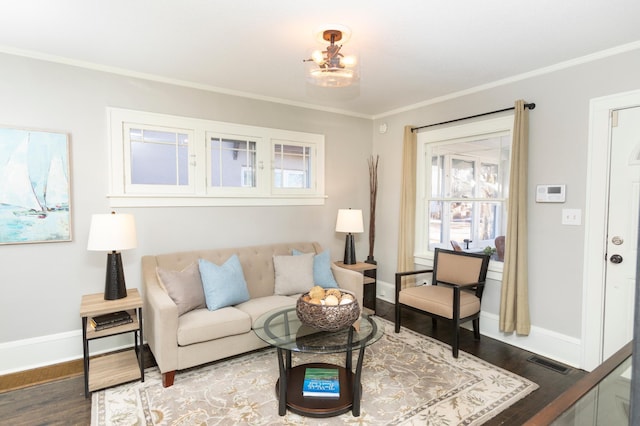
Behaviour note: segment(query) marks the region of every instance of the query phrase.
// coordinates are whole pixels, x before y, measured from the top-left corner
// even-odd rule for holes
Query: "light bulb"
[[[357,63],[357,59],[355,56],[351,55],[341,58],[341,64],[346,67],[352,67],[356,65]]]
[[[311,56],[313,61],[318,64],[321,64],[325,62],[324,56],[323,55],[321,51],[317,50],[316,50],[314,51],[313,51]]]

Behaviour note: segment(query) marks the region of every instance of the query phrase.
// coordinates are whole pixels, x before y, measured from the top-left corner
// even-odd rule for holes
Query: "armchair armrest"
[[[478,298],[482,299],[483,290],[484,292],[485,281],[461,284],[457,283],[452,283],[438,280],[436,284],[443,284],[458,290],[458,291],[463,290],[468,292],[472,292],[475,288],[475,294]]]
[[[178,345],[177,341],[178,319],[178,307],[162,287],[158,279],[156,271],[156,262],[154,256],[144,256],[142,260],[142,276],[144,292],[144,333],[148,344],[162,373],[175,370],[178,366]]]
[[[424,270],[419,270],[400,272],[395,273],[395,301],[397,304],[399,293],[401,290],[402,277],[406,276],[417,275],[427,273],[432,273],[434,269],[422,269]]]

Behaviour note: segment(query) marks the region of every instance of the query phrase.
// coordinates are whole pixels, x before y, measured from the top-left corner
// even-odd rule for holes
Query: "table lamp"
[[[358,209],[339,209],[336,224],[336,232],[347,232],[345,244],[344,259],[344,264],[352,265],[356,263],[356,259],[354,239],[353,233],[361,233],[364,231],[363,226],[363,222],[362,211]]]
[[[131,249],[137,247],[137,241],[134,216],[130,214],[116,214],[113,212],[110,214],[94,214],[92,216],[87,249],[91,251],[108,251],[104,299],[107,300],[114,300],[124,298],[127,294],[120,250]]]

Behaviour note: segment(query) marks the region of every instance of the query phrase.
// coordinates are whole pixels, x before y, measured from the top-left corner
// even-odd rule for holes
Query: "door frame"
[[[582,353],[581,366],[584,370],[591,371],[603,362],[602,356],[604,316],[604,284],[606,276],[605,262],[609,187],[610,149],[611,142],[610,119],[612,110],[631,107],[640,106],[640,90],[636,90],[592,99],[590,105],[586,197],[584,263],[583,270],[582,337]]]

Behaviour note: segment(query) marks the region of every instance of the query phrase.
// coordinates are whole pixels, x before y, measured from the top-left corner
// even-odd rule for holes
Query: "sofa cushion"
[[[192,263],[181,271],[177,271],[167,270],[157,267],[156,270],[159,280],[167,293],[176,304],[178,308],[178,315],[181,315],[194,309],[206,307],[202,281],[200,275],[198,264]]]
[[[217,265],[204,259],[199,259],[199,266],[202,279],[207,308],[212,311],[225,307],[237,304],[249,300],[249,294],[241,265],[237,256],[234,254],[222,265]]]
[[[251,321],[252,327],[254,327],[256,320],[262,315],[272,310],[287,307],[293,307],[296,305],[297,297],[284,296],[278,295],[271,295],[273,296],[268,296],[251,299],[249,301],[236,305],[235,308],[247,314],[251,317]]]
[[[307,292],[314,285],[313,272],[313,253],[309,253],[296,256],[273,256],[275,276],[275,288],[274,293],[277,295],[288,295]]]
[[[214,311],[210,311],[206,309],[197,309],[189,312],[180,317],[178,325],[177,338],[179,346],[185,346],[201,342],[204,342],[233,335],[242,334],[251,331],[251,317],[247,314],[233,307],[226,307]]]
[[[331,262],[329,249],[322,252],[314,256],[313,265],[313,274],[314,284],[321,286],[324,288],[339,288],[331,270]],[[301,255],[303,253],[293,248],[292,253],[294,255]]]

